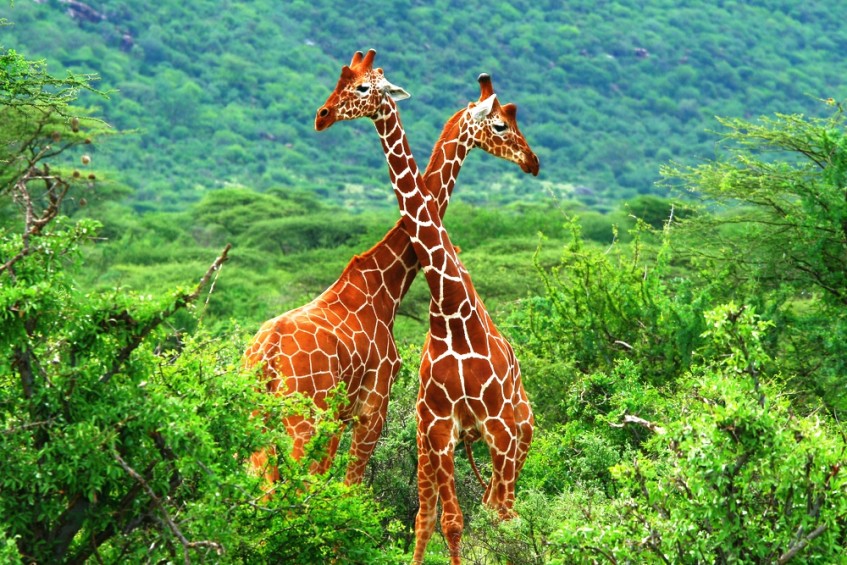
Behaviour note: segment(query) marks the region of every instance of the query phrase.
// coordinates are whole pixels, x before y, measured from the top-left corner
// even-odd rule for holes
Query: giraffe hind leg
[[[483,503],[497,511],[501,519],[505,520],[514,517],[515,483],[517,476],[518,459],[520,455],[518,429],[513,425],[509,426],[499,420],[485,422],[485,437],[488,444],[491,457],[492,469],[492,476],[483,499]]]
[[[327,448],[327,454],[319,461],[313,463],[310,468],[310,474],[323,474],[327,472],[331,465],[337,451],[341,436],[343,430],[340,430],[330,438]]]

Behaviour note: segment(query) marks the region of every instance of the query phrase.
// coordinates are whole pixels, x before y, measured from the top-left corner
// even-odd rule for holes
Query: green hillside
[[[550,192],[605,209],[618,200],[653,191],[659,165],[673,159],[691,163],[715,156],[713,116],[748,117],[784,111],[819,113],[818,98],[843,97],[847,79],[836,61],[847,46],[847,4],[840,2],[795,2],[791,0],[721,1],[544,1],[411,3],[367,0],[348,8],[326,0],[239,3],[202,0],[143,2],[139,0],[91,0],[86,3],[51,0],[3,5],[0,14],[16,24],[2,30],[2,42],[32,58],[45,57],[55,75],[66,69],[100,75],[99,88],[113,92],[107,104],[95,100],[109,124],[133,134],[98,150],[95,164],[127,184],[138,209],[179,209],[211,189],[234,184],[262,190],[295,186],[353,210],[393,205],[376,137],[366,123],[333,128],[322,135],[313,132],[313,115],[336,80],[339,68],[358,49],[375,48],[389,78],[414,95],[401,108],[416,156],[423,162],[447,115],[477,96],[475,77],[482,71],[492,74],[501,99],[518,103],[521,127],[543,163],[539,179],[527,179],[505,163],[489,159],[470,158],[456,195],[472,203],[548,199]]]

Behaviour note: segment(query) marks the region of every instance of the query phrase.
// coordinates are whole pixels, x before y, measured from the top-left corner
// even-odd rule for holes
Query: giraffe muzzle
[[[315,121],[315,131],[323,131],[335,123],[334,114],[327,106],[325,106],[317,110]]]
[[[534,176],[538,175],[540,167],[539,158],[532,152],[527,159],[520,164],[522,170],[526,173],[530,173]]]

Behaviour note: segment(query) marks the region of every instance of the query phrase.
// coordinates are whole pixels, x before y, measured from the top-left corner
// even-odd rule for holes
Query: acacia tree
[[[845,409],[842,378],[847,372],[844,344],[847,340],[847,135],[843,105],[831,99],[825,101],[833,110],[826,119],[782,114],[752,122],[740,119],[718,119],[726,129],[722,136],[727,157],[695,167],[668,166],[661,170],[668,184],[679,185],[701,196],[714,213],[702,214],[686,223],[695,235],[694,256],[714,267],[710,276],[725,280],[728,294],[743,294],[777,322],[772,349],[802,380],[797,388],[811,390],[815,396],[823,398],[830,409]]]

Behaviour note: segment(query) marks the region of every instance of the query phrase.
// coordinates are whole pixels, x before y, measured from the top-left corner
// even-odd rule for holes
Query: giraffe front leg
[[[270,465],[270,459],[276,457],[276,447],[270,446],[255,452],[250,455],[249,460],[250,466],[257,476],[262,474],[269,486],[280,479],[277,465]],[[252,414],[253,419],[263,415],[256,409]]]
[[[420,518],[424,509],[423,493],[421,491],[421,480],[425,480],[429,491],[436,490],[435,500],[440,499],[442,507],[441,526],[442,532],[447,541],[450,555],[450,564],[460,564],[460,546],[463,529],[463,518],[456,494],[454,475],[454,452],[457,439],[457,432],[452,417],[433,421],[430,425],[423,426],[419,439],[419,469],[421,460],[426,462],[425,477],[419,476],[419,497],[421,504]],[[435,508],[427,508],[434,524]],[[416,541],[416,556],[421,539]],[[423,557],[424,544],[419,557]],[[416,522],[416,535],[418,530]]]
[[[426,548],[434,532],[437,515],[438,487],[435,478],[435,473],[432,468],[424,441],[419,430],[417,439],[418,451],[418,465],[417,472],[419,508],[415,522],[415,542],[414,555],[412,563],[416,565],[423,563]]]
[[[380,400],[377,406],[373,409],[360,416],[354,425],[353,430],[350,451],[351,458],[348,464],[345,480],[345,485],[358,484],[362,482],[367,465],[382,432],[386,417],[388,400],[387,396]]]

